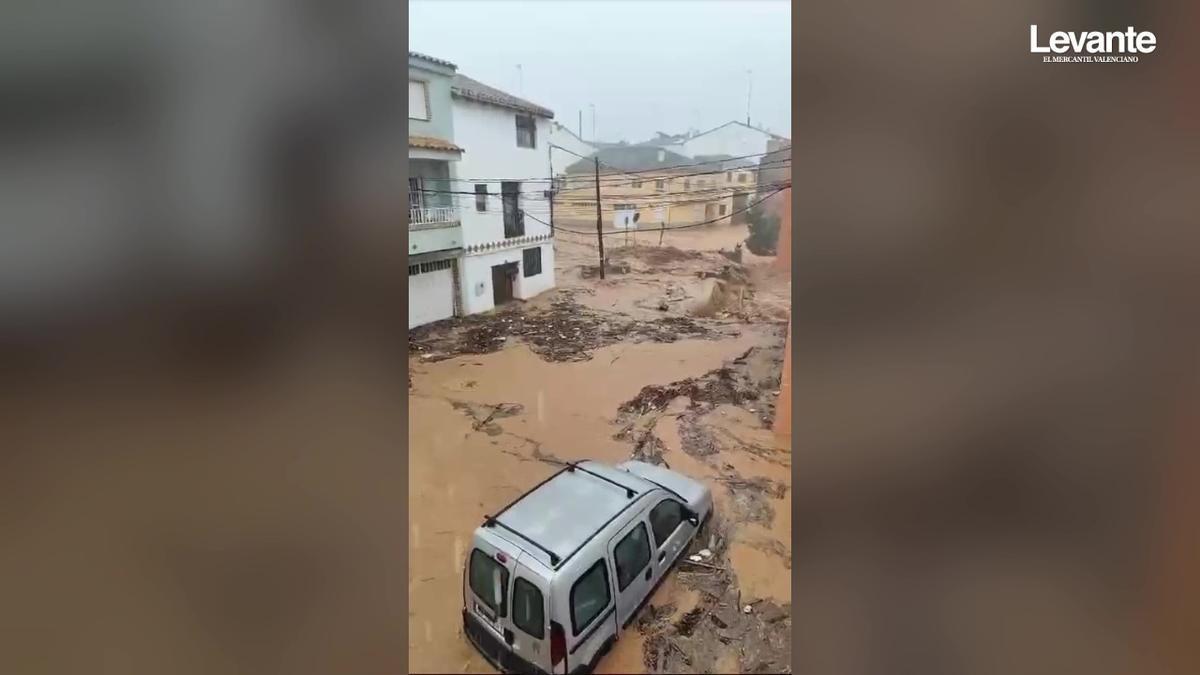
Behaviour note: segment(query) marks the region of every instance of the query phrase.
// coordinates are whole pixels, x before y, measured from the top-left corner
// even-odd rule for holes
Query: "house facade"
[[[458,191],[471,193],[456,195],[463,226],[460,301],[464,314],[483,312],[514,299],[528,299],[554,287],[554,245],[549,212],[550,145],[553,111],[459,74],[454,79],[451,92],[455,142],[467,149],[457,163]]]
[[[410,328],[461,314],[461,260],[464,242],[460,211],[451,193],[455,189],[458,163],[464,154],[462,147],[456,144],[451,99],[451,86],[457,68],[452,63],[409,51],[409,160],[408,291]]]
[[[784,138],[780,136],[738,121],[732,121],[713,129],[696,135],[683,142],[682,154],[691,157],[718,155],[734,157],[743,157],[749,155],[757,155],[768,152],[768,141]]]
[[[597,146],[584,140],[565,126],[551,120],[550,127],[550,144],[558,147],[551,150],[551,158],[554,175],[559,176],[563,175],[567,166],[571,165],[581,157],[590,156],[596,152]]]
[[[599,151],[600,169],[601,218],[603,222],[619,229],[648,229],[693,224],[707,221],[732,223],[741,221],[739,211],[748,203],[757,186],[755,166],[751,163],[719,157],[690,158],[651,144],[603,148]],[[574,223],[595,222],[595,166],[592,159],[578,161],[567,168],[563,188],[555,197],[556,219]]]

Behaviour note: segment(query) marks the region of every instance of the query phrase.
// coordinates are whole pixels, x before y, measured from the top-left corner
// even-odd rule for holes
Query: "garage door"
[[[453,315],[453,282],[451,261],[447,260],[409,266],[408,287],[409,309],[409,328],[448,318]]]

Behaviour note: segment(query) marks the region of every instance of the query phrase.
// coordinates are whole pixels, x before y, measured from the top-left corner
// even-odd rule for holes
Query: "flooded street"
[[[409,457],[410,493],[409,653],[412,672],[492,672],[461,633],[462,571],[472,532],[486,513],[495,511],[559,468],[558,462],[591,459],[617,463],[633,457],[662,464],[710,484],[717,505],[710,540],[718,573],[685,563],[678,565],[600,664],[597,672],[729,672],[755,669],[757,663],[787,663],[779,647],[721,633],[741,629],[742,605],[782,608],[778,618],[761,620],[757,633],[790,633],[790,620],[782,619],[790,602],[790,452],[780,447],[769,427],[778,386],[788,291],[786,281],[767,272],[769,259],[746,260],[745,268],[720,255],[746,236],[743,225],[671,232],[661,248],[649,243],[623,249],[612,236],[609,265],[621,269],[602,281],[587,272],[596,262],[596,249],[574,238],[557,243],[557,288],[525,303],[410,335]],[[739,626],[718,617],[732,610]]]

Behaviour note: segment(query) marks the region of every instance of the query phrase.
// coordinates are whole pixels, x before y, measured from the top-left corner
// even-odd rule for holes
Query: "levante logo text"
[[[1042,57],[1044,62],[1138,62],[1138,54],[1149,54],[1157,48],[1156,36],[1150,31],[1137,31],[1132,25],[1124,31],[1101,32],[1097,31],[1079,32],[1066,32],[1060,31],[1052,33],[1045,45],[1038,45],[1037,25],[1030,25],[1030,53],[1055,54]]]

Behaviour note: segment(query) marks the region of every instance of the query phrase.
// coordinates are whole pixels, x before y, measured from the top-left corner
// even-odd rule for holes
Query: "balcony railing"
[[[456,223],[460,221],[458,206],[437,206],[435,207],[416,207],[410,208],[410,226],[443,224]]]

